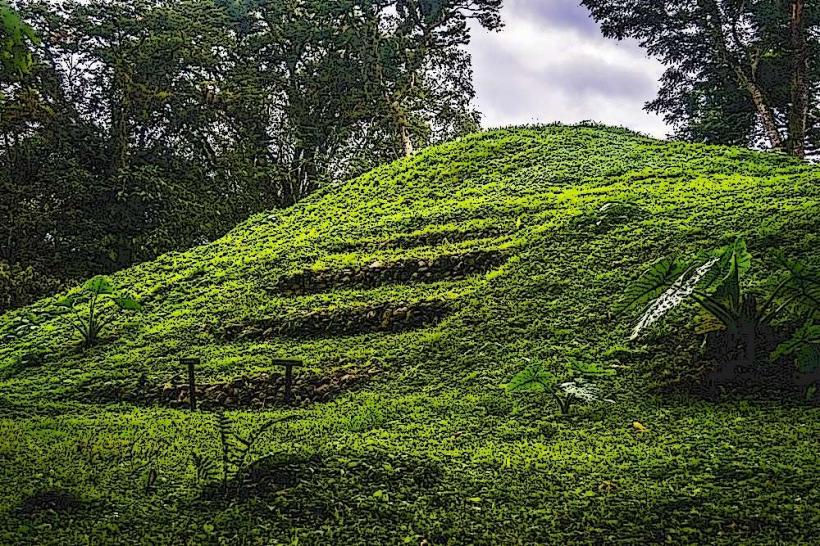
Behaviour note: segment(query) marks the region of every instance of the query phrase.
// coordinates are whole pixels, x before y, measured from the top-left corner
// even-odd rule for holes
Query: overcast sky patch
[[[659,137],[665,136],[668,130],[661,117],[642,111],[644,103],[654,98],[663,66],[649,57],[633,42],[618,42],[602,37],[597,25],[577,0],[506,0],[502,13],[506,27],[498,33],[475,30],[470,48],[473,58],[478,107],[484,114],[483,126],[492,127],[529,123],[547,123],[556,121],[574,123],[588,119],[623,126]]]

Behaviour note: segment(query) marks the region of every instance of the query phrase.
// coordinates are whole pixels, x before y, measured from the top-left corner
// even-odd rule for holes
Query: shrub
[[[0,313],[10,309],[21,307],[30,304],[43,295],[59,290],[61,282],[56,279],[37,274],[32,267],[23,267],[19,264],[11,265],[4,261],[0,261]]]

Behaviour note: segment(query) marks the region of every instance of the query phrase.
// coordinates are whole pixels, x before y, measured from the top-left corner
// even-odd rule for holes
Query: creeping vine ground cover
[[[691,320],[687,313],[674,314],[636,343],[627,342],[633,323],[613,311],[626,285],[662,255],[690,255],[744,238],[757,266],[748,275],[751,287],[769,283],[773,249],[816,266],[819,260],[820,169],[785,157],[731,148],[662,142],[614,128],[551,126],[500,130],[472,135],[331,186],[293,207],[255,216],[215,242],[122,271],[112,279],[142,303],[142,313],[118,315],[93,348],[78,352],[70,328],[54,313],[60,294],[0,318],[0,542],[287,543],[705,543],[812,543],[820,536],[818,437],[820,410],[800,398],[763,393],[706,399],[683,388],[704,367],[692,328],[671,328]],[[219,426],[215,414],[147,405],[99,395],[131,389],[139,380],[162,385],[183,374],[178,358],[199,356],[201,381],[227,381],[270,371],[271,358],[303,358],[309,376],[365,367],[375,371],[366,381],[326,402],[226,412],[239,437],[274,419],[293,416],[272,426],[254,443],[252,483],[233,496],[218,495],[219,479],[210,480],[194,461],[220,458]],[[351,320],[381,304],[401,303],[411,314],[415,303],[446,303],[441,319],[423,326],[305,337],[224,337],[225,328],[241,329],[262,319],[296,320],[309,314],[341,312]],[[416,261],[422,269],[437,257],[466,255],[475,251],[502,252],[506,261],[486,273],[368,286],[340,283],[308,294],[283,294],[271,289],[283,278],[311,271],[357,271]],[[552,364],[557,372],[572,364],[615,370],[599,384],[608,403],[576,406],[568,417],[502,388],[521,369],[525,358]]]

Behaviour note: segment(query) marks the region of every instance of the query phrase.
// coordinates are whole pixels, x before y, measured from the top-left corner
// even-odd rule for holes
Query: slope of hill
[[[356,543],[779,542],[808,543],[820,536],[817,443],[820,411],[795,397],[731,396],[711,402],[675,386],[698,374],[700,339],[688,328],[661,327],[649,340],[628,345],[630,318],[611,313],[626,283],[662,255],[698,253],[744,236],[755,259],[751,283],[767,282],[772,248],[813,263],[820,259],[820,169],[780,156],[730,148],[659,142],[617,128],[556,126],[492,131],[436,147],[328,189],[287,210],[255,216],[215,242],[115,274],[114,282],[144,302],[143,313],[119,317],[98,347],[80,353],[70,327],[54,315],[56,297],[0,317],[0,542],[117,542]],[[528,360],[544,359],[560,374],[568,364],[599,365],[616,371],[602,386],[611,402],[578,406],[570,416],[557,416],[549,401],[508,395],[501,388]],[[227,409],[221,430],[234,445],[270,420],[290,416],[261,435],[248,454],[248,484],[223,483],[219,411]],[[200,357],[201,413],[187,413],[181,357]],[[293,408],[283,405],[281,370],[270,363],[275,358],[300,358]]]

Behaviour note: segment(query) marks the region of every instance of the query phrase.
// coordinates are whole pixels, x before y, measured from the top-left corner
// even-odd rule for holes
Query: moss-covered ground
[[[557,126],[501,130],[470,136],[329,187],[292,208],[253,217],[220,240],[120,272],[113,281],[145,302],[143,312],[118,318],[97,348],[79,353],[71,329],[53,314],[55,297],[0,318],[0,542],[73,544],[134,543],[316,544],[689,543],[820,544],[820,410],[797,396],[724,392],[717,400],[692,394],[678,384],[696,381],[703,366],[689,314],[679,313],[639,343],[626,343],[633,317],[612,314],[625,284],[661,255],[698,253],[744,236],[754,257],[752,289],[769,283],[774,248],[814,264],[820,257],[820,169],[781,156],[730,148],[661,142],[613,128]],[[201,357],[200,380],[221,381],[271,371],[271,358],[292,357],[306,361],[302,374],[321,375],[343,368],[377,370],[368,380],[328,402],[226,412],[239,435],[288,414],[253,446],[253,481],[225,497],[215,476],[198,477],[191,453],[220,463],[221,447],[215,414],[95,399],[95,389],[126,388],[142,379],[159,385],[182,373],[179,357]],[[289,319],[314,312],[364,309],[383,302],[446,301],[449,314],[427,327],[349,335],[231,339],[219,335],[225,328],[267,318]],[[316,293],[284,295],[271,289],[281,279],[301,272],[338,270],[478,251],[501,251],[509,258],[502,266],[464,278],[382,284],[371,288],[337,285]],[[548,400],[508,394],[500,387],[525,364],[525,358],[546,360],[559,374],[571,362],[600,364],[617,372],[602,385],[610,401],[578,407],[562,418]]]

